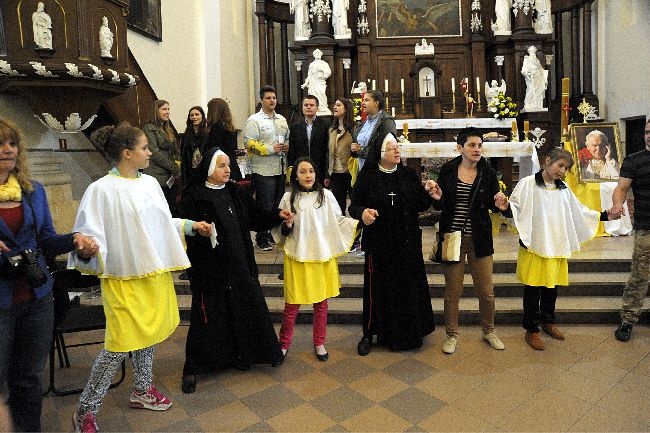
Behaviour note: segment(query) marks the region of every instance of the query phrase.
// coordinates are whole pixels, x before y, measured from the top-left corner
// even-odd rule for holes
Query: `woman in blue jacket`
[[[97,251],[93,239],[77,233],[58,235],[54,229],[44,189],[41,184],[30,179],[26,164],[27,158],[20,131],[12,124],[0,118],[0,391],[7,383],[8,389],[8,404],[16,431],[41,431],[40,421],[42,401],[42,375],[51,344],[53,328],[53,280],[46,266],[45,256],[51,257],[75,250],[83,257],[89,257]]]

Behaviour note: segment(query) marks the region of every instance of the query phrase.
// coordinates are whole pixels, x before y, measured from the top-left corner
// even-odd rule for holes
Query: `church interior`
[[[277,90],[277,111],[291,123],[302,119],[301,103],[311,86],[305,86],[317,61],[322,62],[323,118],[330,124],[332,104],[341,96],[359,103],[366,89],[383,91],[386,111],[396,122],[404,163],[426,179],[435,179],[440,165],[457,154],[455,140],[460,129],[475,125],[484,135],[484,151],[509,192],[521,178],[537,171],[542,154],[561,146],[580,159],[586,154],[586,134],[601,129],[609,138],[617,161],[642,149],[650,105],[642,90],[650,88],[650,57],[641,54],[650,43],[650,2],[643,0],[3,0],[0,4],[0,118],[17,124],[25,136],[31,173],[45,187],[57,232],[70,232],[83,191],[112,167],[104,155],[88,138],[100,127],[126,121],[137,127],[148,122],[153,100],[169,100],[173,130],[183,133],[189,108],[219,96],[228,102],[238,134],[240,168],[248,169],[241,130],[247,118],[260,109],[259,88],[269,84]],[[157,349],[154,374],[175,405],[164,414],[130,410],[127,403],[133,376],[128,365],[125,382],[111,391],[102,406],[101,426],[104,431],[426,431],[650,431],[650,334],[647,305],[633,340],[625,345],[614,340],[621,294],[630,270],[633,242],[630,215],[624,222],[600,226],[598,236],[569,260],[570,284],[558,299],[558,320],[567,331],[567,341],[550,341],[547,350],[534,353],[525,343],[521,326],[521,285],[514,275],[519,240],[505,220],[493,220],[495,234],[494,278],[497,326],[507,349],[497,353],[481,342],[478,307],[470,275],[465,275],[465,293],[461,302],[463,334],[457,354],[442,354],[444,282],[440,266],[428,260],[435,233],[423,215],[422,242],[437,328],[421,349],[402,353],[378,350],[363,358],[356,355],[362,305],[363,259],[351,254],[340,259],[341,296],[330,301],[329,362],[315,362],[310,345],[310,309],[300,311],[292,356],[280,367],[253,367],[250,372],[226,371],[204,377],[196,394],[182,394],[180,384],[191,292],[187,281],[174,276],[183,325]],[[604,211],[618,178],[594,173],[578,163],[565,180],[582,202]],[[255,252],[264,294],[278,330],[282,311],[282,250]],[[42,431],[68,431],[78,396],[58,396],[51,392],[44,399]],[[57,369],[57,382],[71,388],[80,387],[100,346],[87,346],[70,353],[71,367]],[[630,193],[627,203],[633,218],[634,204]],[[102,331],[92,331],[90,337],[102,338]],[[101,304],[101,298],[84,302]]]

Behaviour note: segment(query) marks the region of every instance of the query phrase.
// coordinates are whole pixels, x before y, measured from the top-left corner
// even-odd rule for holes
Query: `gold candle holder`
[[[401,113],[404,114],[406,113],[405,108],[405,96],[403,91],[401,94]]]
[[[481,112],[482,110],[481,99],[480,92],[477,87],[477,112]]]
[[[455,112],[456,110],[456,102],[455,91],[453,91],[452,94],[452,107],[451,112]]]
[[[385,107],[387,108],[385,108],[387,113],[389,113],[389,98],[386,94],[385,99]]]

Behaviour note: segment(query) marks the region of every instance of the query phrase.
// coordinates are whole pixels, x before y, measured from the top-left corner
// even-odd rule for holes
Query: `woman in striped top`
[[[500,190],[495,172],[481,155],[482,149],[482,136],[477,128],[466,128],[458,134],[457,142],[460,155],[448,162],[441,168],[437,182],[428,181],[426,187],[434,199],[434,206],[442,211],[439,234],[462,230],[461,251],[461,259],[459,263],[443,263],[446,286],[444,304],[446,331],[447,337],[442,347],[444,353],[450,354],[455,352],[458,340],[459,301],[462,295],[466,256],[470,268],[478,300],[484,339],[495,349],[504,349],[504,345],[494,332],[494,319],[495,305],[492,279],[493,255],[494,251],[489,210],[496,212],[509,212],[509,205],[506,197]]]

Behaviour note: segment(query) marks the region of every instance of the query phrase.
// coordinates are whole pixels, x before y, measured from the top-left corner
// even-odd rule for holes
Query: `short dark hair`
[[[478,137],[482,139],[482,135],[478,129],[474,127],[466,127],[460,131],[457,137],[457,144],[464,146],[468,138],[473,137]]]
[[[385,100],[383,92],[379,91],[381,90],[371,90],[366,92],[366,95],[368,95],[374,100],[378,102],[378,107],[379,111],[380,111],[384,110],[385,106]]]
[[[273,86],[269,85],[265,85],[260,88],[259,95],[260,100],[263,99],[265,94],[271,92],[275,94],[277,97],[277,92],[275,88]]]
[[[308,99],[315,100],[316,102],[316,106],[318,107],[320,102],[318,98],[316,96],[309,94],[302,99],[302,100],[304,104],[304,101]]]

